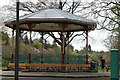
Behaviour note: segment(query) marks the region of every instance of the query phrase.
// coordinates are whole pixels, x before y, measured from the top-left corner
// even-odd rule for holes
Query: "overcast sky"
[[[108,49],[104,46],[104,42],[103,41],[105,39],[106,39],[109,33],[106,31],[105,30],[100,30],[100,31],[96,30],[89,32],[89,36],[92,37],[92,38],[89,38],[89,43],[91,45],[92,50],[95,50],[95,51],[102,51],[103,50],[103,51],[107,51]],[[85,43],[84,42],[82,42],[79,40],[80,39],[80,37],[77,37],[71,42],[74,47],[74,48],[80,50],[81,48],[85,47]],[[6,4],[9,4],[10,3],[10,0],[6,0],[4,1],[4,0],[0,0],[0,3],[1,3],[0,7]],[[25,1],[25,0],[20,0],[20,1]],[[27,0],[26,0],[27,1]],[[92,39],[93,38],[93,39]]]

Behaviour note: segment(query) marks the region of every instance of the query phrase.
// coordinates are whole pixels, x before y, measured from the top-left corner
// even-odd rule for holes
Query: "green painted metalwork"
[[[62,60],[61,61],[62,57],[61,54],[44,54],[42,59],[42,55],[43,54],[31,54],[31,62],[34,63],[41,63],[41,62],[43,58],[43,63],[54,64],[61,64]],[[86,57],[85,56],[77,55],[72,55],[68,54],[70,55],[66,54],[65,57],[65,63],[68,64],[86,64]],[[19,63],[28,63],[28,60],[29,54],[19,54]]]
[[[19,56],[20,60],[19,63],[28,63],[28,54],[26,55],[20,54]]]
[[[119,80],[119,50],[117,49],[112,49],[111,52],[111,80]]]
[[[53,64],[51,63],[60,64],[62,60],[61,59],[61,55],[59,54],[55,55],[57,54],[45,54],[43,57],[43,61],[44,63],[48,63]]]
[[[32,54],[31,57],[31,62],[34,63],[41,63],[42,59],[41,61],[41,55],[37,54]]]
[[[86,64],[86,56],[76,55],[72,55],[68,54],[70,55],[66,54],[65,57],[65,63],[72,64]]]
[[[19,63],[28,63],[28,54],[19,54]],[[13,62],[15,62],[15,54],[14,57]]]

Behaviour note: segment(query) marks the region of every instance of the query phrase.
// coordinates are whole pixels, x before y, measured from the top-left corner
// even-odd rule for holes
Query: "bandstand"
[[[43,40],[44,33],[51,32],[61,32],[62,34],[61,39],[62,37],[61,52],[61,60],[57,63],[53,62],[53,63],[46,62],[43,60],[42,59],[44,54],[42,54],[39,58],[42,60],[35,63],[34,63],[31,57],[32,57],[31,49],[27,56],[28,57],[28,61],[22,63],[21,61],[19,64],[19,66],[21,70],[45,71],[51,71],[64,72],[68,72],[85,71],[89,71],[90,69],[90,64],[88,64],[88,32],[95,29],[97,25],[94,21],[91,21],[67,12],[63,11],[59,9],[45,9],[34,13],[29,14],[19,17],[19,30],[22,31],[29,31],[30,33],[30,50],[32,47],[31,40],[31,35],[32,31],[36,32],[40,32]],[[80,31],[84,31],[86,35],[85,37],[86,41],[86,51],[85,62],[86,63],[80,64],[78,60],[78,63],[69,63],[69,64],[65,62],[65,57],[64,36],[64,32],[78,32]],[[12,35],[14,36],[14,32],[16,29],[16,19],[12,19],[10,20],[5,22],[5,26],[9,27],[13,29],[13,33]],[[12,69],[15,65],[14,60],[14,47],[11,51],[11,63],[10,61],[9,65]],[[14,42],[14,38],[13,36],[12,44],[13,44],[12,46],[14,46]],[[43,49],[42,52],[43,53]]]

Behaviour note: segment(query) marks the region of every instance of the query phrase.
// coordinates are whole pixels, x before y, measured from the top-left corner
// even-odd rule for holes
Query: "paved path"
[[[65,78],[91,78],[95,77],[93,78],[98,77],[109,77],[110,75],[110,73],[106,72],[102,73],[98,73],[84,72],[76,72],[66,73],[52,72],[19,72],[19,75],[22,77],[57,77],[62,78],[60,77]],[[3,71],[2,74],[3,76],[7,76],[9,77],[12,76],[10,77],[14,76],[14,71]]]
[[[46,77],[20,77],[19,80],[110,80],[110,78],[109,77],[105,77],[93,78],[60,78]],[[3,77],[2,80],[14,80],[14,78],[12,77]]]

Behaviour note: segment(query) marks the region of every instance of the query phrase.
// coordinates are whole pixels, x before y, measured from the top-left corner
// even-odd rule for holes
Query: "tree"
[[[4,31],[1,32],[2,38],[2,45],[9,45],[10,44],[9,41],[9,37],[7,33],[8,32],[2,32]]]
[[[91,56],[90,56],[93,61],[97,61],[98,63],[99,59],[98,56],[94,51]]]
[[[0,8],[0,59],[10,60],[10,48],[11,50],[10,43],[10,38],[8,32],[7,34],[7,29],[9,29],[5,27],[3,22],[6,18],[6,17]],[[2,55],[2,59],[1,57]]]
[[[10,52],[11,54],[10,50],[11,52],[10,48],[11,50],[10,45],[10,39],[7,32],[3,31],[0,32],[2,39],[2,45],[1,43],[2,49],[2,58],[6,60],[9,60],[10,58]]]
[[[45,43],[44,46],[45,49],[51,48],[51,44],[49,43]]]
[[[58,47],[54,39],[52,46],[53,47]]]
[[[118,40],[119,42],[118,38],[120,37],[116,36],[107,36],[109,37],[105,39],[104,42],[105,46],[110,50],[113,48],[119,49],[118,42],[119,44]]]
[[[29,40],[27,35],[25,35],[24,40],[23,40],[25,44],[29,44]]]
[[[78,53],[80,52],[76,49],[75,48],[76,53]]]
[[[120,2],[116,0],[111,0],[113,1],[109,0],[108,1],[104,0],[106,1],[100,0],[95,0],[97,1],[93,1],[87,4],[90,6],[88,8],[87,6],[83,8],[87,8],[83,10],[85,11],[86,10],[89,10],[90,8],[90,11],[86,11],[87,12],[91,14],[87,15],[88,16],[94,16],[94,20],[95,18],[96,20],[99,25],[98,30],[104,29],[108,31],[111,31],[112,32],[110,36],[113,36],[110,38],[108,37],[109,39],[113,40],[115,40],[111,38],[115,38],[118,40],[114,45],[117,44],[116,49],[117,48],[120,49],[120,45],[117,45],[120,44],[120,36],[119,38],[120,34]],[[113,46],[112,44],[111,46]]]
[[[29,45],[24,44],[26,43],[20,42],[20,48],[19,53],[22,54],[28,54],[29,52]]]
[[[36,48],[37,49],[41,49],[42,47],[42,43],[38,40],[40,39],[34,39],[33,42],[32,46]]]
[[[10,46],[2,45],[2,59],[9,60],[10,60],[10,52],[11,54]]]
[[[70,44],[68,45],[68,49],[70,49],[72,51],[74,51],[74,47]]]
[[[92,52],[91,45],[88,46],[88,51],[91,52]]]

